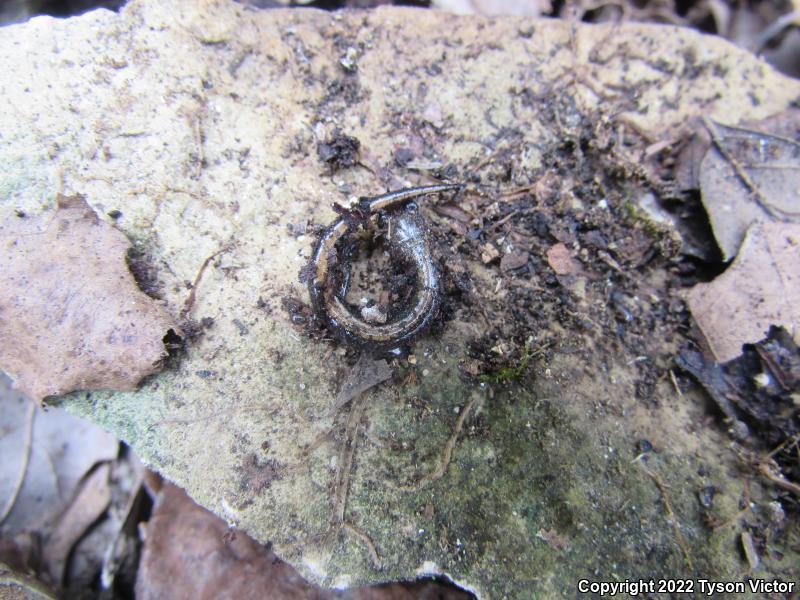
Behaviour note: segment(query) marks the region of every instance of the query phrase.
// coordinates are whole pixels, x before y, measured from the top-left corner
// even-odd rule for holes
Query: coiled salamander
[[[432,256],[425,224],[413,199],[424,195],[459,189],[461,185],[444,184],[399,190],[375,197],[362,199],[357,207],[343,214],[323,232],[311,256],[308,288],[313,308],[317,316],[338,339],[349,345],[360,349],[379,352],[397,349],[425,330],[431,323],[441,302],[441,294],[439,273]],[[367,322],[350,309],[345,300],[349,284],[350,255],[355,245],[351,238],[360,226],[364,226],[373,217],[385,213],[388,218],[388,242],[391,259],[412,264],[416,272],[416,281],[413,299],[397,318],[388,323],[378,324]]]

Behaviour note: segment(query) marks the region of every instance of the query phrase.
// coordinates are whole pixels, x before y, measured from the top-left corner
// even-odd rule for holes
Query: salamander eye
[[[409,213],[414,214],[416,214],[420,211],[416,202],[411,201],[406,204],[404,210]]]

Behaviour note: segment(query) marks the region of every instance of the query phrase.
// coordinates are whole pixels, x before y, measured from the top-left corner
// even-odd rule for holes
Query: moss
[[[524,372],[532,355],[530,347],[530,340],[527,340],[521,353],[521,357],[516,365],[508,366],[503,366],[494,373],[481,375],[478,379],[480,382],[498,384],[505,383],[518,380]]]

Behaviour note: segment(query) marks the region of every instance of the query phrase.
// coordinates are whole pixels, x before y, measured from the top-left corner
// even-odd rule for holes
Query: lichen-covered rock
[[[7,108],[0,113],[0,217],[53,211],[56,190],[83,194],[98,214],[109,214],[150,261],[155,291],[192,336],[182,360],[130,393],[72,394],[62,404],[108,427],[133,446],[146,462],[187,489],[198,502],[265,542],[316,582],[339,587],[443,572],[484,597],[575,596],[577,581],[697,575],[721,581],[744,573],[734,528],[709,529],[707,513],[723,521],[737,514],[740,488],[723,435],[701,425],[703,407],[696,394],[677,396],[666,373],[679,340],[663,271],[648,262],[659,248],[645,228],[617,229],[642,160],[639,133],[675,130],[700,113],[726,122],[762,118],[781,110],[800,93],[800,87],[720,39],[662,26],[577,27],[551,20],[464,18],[394,7],[371,12],[257,11],[233,3],[133,1],[119,14],[101,11],[62,21],[42,17],[4,30],[0,42],[0,92]],[[314,226],[331,222],[332,203],[427,181],[438,172],[473,184],[459,203],[468,220],[448,222],[424,206],[448,272],[447,321],[415,345],[414,361],[398,360],[395,377],[337,411],[332,408],[349,366],[343,352],[300,334],[283,308],[283,299],[306,300],[297,278],[311,251]],[[358,140],[358,155],[335,170],[319,161],[318,148],[338,132]],[[546,250],[556,242],[570,247],[582,266],[565,289],[546,264]],[[479,250],[487,240],[527,262],[482,264]],[[507,215],[530,228],[525,236],[488,239]],[[782,557],[761,561],[766,574],[780,575],[796,556],[787,547]],[[615,273],[639,268],[640,290]],[[699,504],[697,493],[713,485],[714,506]],[[638,460],[640,438],[657,448]],[[505,360],[509,366],[487,375],[483,366]],[[750,482],[752,501],[766,497],[756,482]]]

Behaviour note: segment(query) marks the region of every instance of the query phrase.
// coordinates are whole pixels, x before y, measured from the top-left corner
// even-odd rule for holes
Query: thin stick
[[[440,478],[444,475],[451,460],[453,449],[467,417],[474,405],[477,401],[478,397],[474,396],[468,403],[460,413],[450,437],[445,445],[440,463],[429,473],[421,478],[412,486],[401,487],[401,491],[417,491]]]
[[[481,169],[491,163],[497,156],[501,152],[502,148],[499,146],[491,150],[491,152],[482,159],[477,162],[471,169],[473,171],[477,171]]]
[[[347,522],[343,522],[342,527],[360,539],[366,545],[376,569],[380,570],[382,566],[382,562],[375,546],[370,537],[364,532],[352,524]]]
[[[189,313],[193,306],[195,301],[197,288],[207,267],[213,259],[229,249],[229,245],[227,244],[220,249],[206,258],[197,273],[193,282],[192,287],[179,316],[184,317]]]
[[[344,516],[349,488],[353,459],[357,443],[357,437],[358,429],[366,404],[363,393],[353,401],[345,432],[345,436],[339,458],[339,464],[334,489],[334,497],[333,524],[341,526],[344,522]]]
[[[189,424],[201,422],[229,416],[235,412],[241,412],[247,410],[274,410],[276,406],[272,404],[256,403],[250,403],[238,407],[223,409],[206,414],[194,417],[168,417],[152,423],[147,427],[147,431],[151,431],[157,427],[172,424]]]
[[[672,527],[674,536],[678,545],[683,552],[686,563],[690,570],[693,570],[693,565],[686,541],[679,529],[676,517],[667,493],[667,487],[658,474],[646,468],[643,463],[640,463],[645,472],[653,479],[660,491],[665,508]]]
[[[35,403],[29,399],[28,412],[26,416],[26,430],[23,449],[23,456],[17,480],[11,495],[7,501],[0,515],[0,525],[6,520],[14,506],[23,485],[28,468],[31,451],[32,443],[33,425],[36,412],[35,408]]]
[[[800,485],[787,479],[780,471],[780,469],[774,461],[770,459],[769,461],[764,461],[758,465],[758,471],[765,477],[777,485],[793,493],[800,498]]]
[[[683,394],[680,388],[675,374],[673,370],[671,368],[669,371],[670,378],[675,390],[676,390],[677,394],[682,397],[684,395]]]
[[[800,11],[796,10],[784,15],[774,21],[761,32],[755,43],[754,53],[757,55],[761,54],[764,49],[773,37],[774,37],[786,28],[792,25],[800,25]]]
[[[790,437],[785,440],[778,446],[767,455],[767,458],[772,458],[776,454],[780,452],[789,445],[796,445],[800,440],[800,434],[797,434],[791,437]]]

